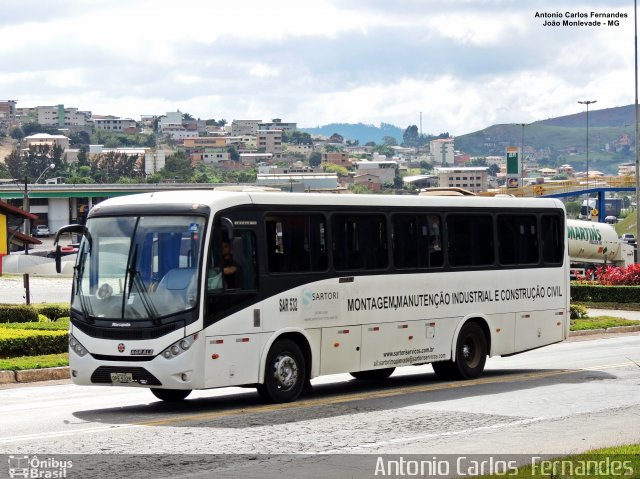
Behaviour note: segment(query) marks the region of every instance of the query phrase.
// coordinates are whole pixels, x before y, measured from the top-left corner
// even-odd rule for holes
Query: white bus
[[[388,378],[396,367],[431,363],[438,377],[470,379],[482,374],[487,356],[510,355],[564,340],[569,332],[569,293],[565,211],[560,200],[505,198],[304,194],[243,191],[183,191],[134,195],[106,200],[91,209],[85,225],[70,225],[57,232],[82,232],[72,290],[69,360],[72,379],[76,384],[148,387],[161,400],[182,401],[192,390],[239,385],[256,387],[265,401],[293,402],[313,377],[346,372],[361,380]]]

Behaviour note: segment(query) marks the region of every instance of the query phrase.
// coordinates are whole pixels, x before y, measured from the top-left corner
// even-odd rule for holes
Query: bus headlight
[[[78,356],[82,357],[86,355],[88,351],[81,344],[73,335],[69,334],[69,350],[75,352]]]
[[[192,335],[178,341],[167,348],[162,352],[162,356],[167,359],[170,359],[179,355],[188,350],[193,344],[198,337],[198,333]]]

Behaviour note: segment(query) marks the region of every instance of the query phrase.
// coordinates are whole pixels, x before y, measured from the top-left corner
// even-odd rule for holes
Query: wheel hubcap
[[[476,352],[477,350],[474,338],[468,338],[463,346],[462,353],[464,360],[470,367],[475,367],[478,362],[478,358]]]
[[[287,354],[281,354],[275,359],[274,366],[274,377],[277,387],[284,390],[291,389],[296,383],[298,379],[298,367],[295,359]]]

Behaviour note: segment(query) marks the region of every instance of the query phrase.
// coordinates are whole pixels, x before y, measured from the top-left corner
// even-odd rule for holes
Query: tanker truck
[[[570,275],[572,279],[579,275],[584,275],[587,270],[592,270],[599,266],[606,265],[625,267],[634,263],[634,246],[620,240],[614,228],[609,224],[568,219],[567,222],[569,255],[570,259]]]

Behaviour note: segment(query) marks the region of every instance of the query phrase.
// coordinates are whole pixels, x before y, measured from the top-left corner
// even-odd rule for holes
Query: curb
[[[0,385],[4,384],[25,383],[53,380],[68,379],[70,378],[69,366],[61,367],[11,371],[0,371]]]
[[[578,336],[582,336],[604,334],[610,334],[623,333],[636,332],[640,331],[640,325],[635,325],[633,326],[621,326],[606,328],[586,330],[574,331],[570,331],[569,337]]]

